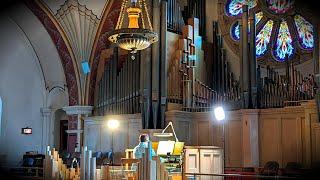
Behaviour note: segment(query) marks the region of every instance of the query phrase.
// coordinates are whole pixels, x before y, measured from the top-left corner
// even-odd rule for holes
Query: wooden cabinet
[[[223,177],[221,176],[208,176],[209,173],[210,174],[223,174],[224,165],[223,160],[223,151],[221,148],[213,146],[185,146],[184,154],[184,158],[183,163],[184,161],[183,171],[185,178],[186,179],[209,180],[214,180],[223,179]],[[207,174],[207,175],[201,175],[203,174]],[[190,173],[192,174],[187,174]]]

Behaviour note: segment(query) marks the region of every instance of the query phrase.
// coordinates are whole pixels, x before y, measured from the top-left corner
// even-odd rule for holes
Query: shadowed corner
[[[313,14],[313,18],[314,16],[319,22],[320,18],[320,13],[318,3],[319,5],[319,1],[309,0],[296,0],[295,3],[296,3],[296,7],[298,7],[302,9],[306,8],[307,9]]]

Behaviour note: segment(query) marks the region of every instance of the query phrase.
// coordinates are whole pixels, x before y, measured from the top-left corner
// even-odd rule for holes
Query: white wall
[[[0,45],[0,95],[3,101],[1,133],[0,136],[0,155],[6,155],[6,166],[17,166],[23,155],[26,151],[37,151],[42,152],[47,144],[42,137],[52,136],[53,130],[52,124],[48,132],[44,124],[51,124],[52,119],[47,120],[50,122],[45,122],[39,109],[46,107],[54,109],[68,105],[68,99],[67,90],[54,89],[50,92],[46,90],[56,86],[62,86],[66,84],[62,65],[57,51],[49,35],[40,22],[25,5],[20,4],[0,14],[0,40],[2,43]],[[27,126],[33,129],[33,135],[25,135],[21,134],[21,129]]]

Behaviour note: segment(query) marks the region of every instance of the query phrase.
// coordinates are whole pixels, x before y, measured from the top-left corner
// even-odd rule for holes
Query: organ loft
[[[320,171],[320,90],[319,13],[315,2],[296,0],[83,0],[4,0],[0,13],[0,139],[0,179],[119,180],[185,180],[190,179],[205,180],[228,179],[317,179]]]

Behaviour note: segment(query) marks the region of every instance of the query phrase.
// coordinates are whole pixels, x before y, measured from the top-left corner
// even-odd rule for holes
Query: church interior
[[[320,16],[315,2],[293,0],[4,0],[0,13],[0,138],[0,178],[67,180],[155,180],[278,179],[315,179],[320,172],[320,58],[319,50]]]

